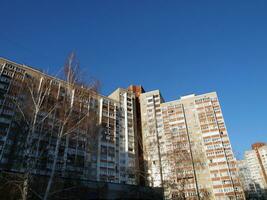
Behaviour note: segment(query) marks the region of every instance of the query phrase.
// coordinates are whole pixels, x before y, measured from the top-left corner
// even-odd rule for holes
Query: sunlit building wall
[[[144,156],[147,172],[148,180],[148,184],[158,186],[162,185],[168,189],[167,196],[173,198],[178,197],[183,193],[188,199],[192,198],[229,199],[244,199],[243,192],[238,177],[235,157],[234,157],[222,114],[221,108],[216,93],[210,93],[197,96],[193,95],[184,96],[177,100],[169,102],[165,102],[161,96],[159,90],[143,93],[140,98],[142,118],[143,143],[145,151]]]

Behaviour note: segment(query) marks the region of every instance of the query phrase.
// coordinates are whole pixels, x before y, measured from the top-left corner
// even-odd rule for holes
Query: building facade
[[[136,184],[139,182],[139,178],[137,174],[139,173],[138,166],[139,166],[138,159],[137,135],[136,117],[135,100],[135,94],[132,92],[122,88],[119,88],[109,95],[109,98],[118,101],[121,106],[120,116],[122,116],[120,120],[121,124],[117,131],[120,145],[120,149],[118,150],[119,154],[119,158],[118,159],[120,168],[121,176],[120,178],[122,183],[132,184]]]
[[[138,184],[138,154],[136,142],[135,111],[135,96],[133,92],[121,89],[117,90],[108,97],[103,96],[80,86],[70,87],[69,83],[43,73],[39,70],[12,62],[5,59],[0,59],[0,102],[1,106],[0,125],[0,170],[11,171],[24,172],[27,167],[36,174],[45,175],[50,175],[53,165],[53,160],[56,153],[56,143],[60,141],[56,166],[56,173],[63,177],[69,177],[88,180],[94,180],[117,183]],[[30,84],[30,91],[33,91],[33,98],[42,96],[43,102],[36,116],[37,124],[30,135],[28,130],[23,131],[22,127],[18,126],[21,107],[25,113],[33,109],[33,105],[27,105],[26,92]],[[68,119],[61,116],[63,111],[71,116]],[[33,147],[24,147],[28,145],[25,145],[29,140]],[[63,120],[66,120],[66,126],[61,125]],[[25,166],[30,162],[34,163],[30,166]],[[66,127],[71,123],[74,127]],[[32,119],[31,111],[28,118]],[[60,136],[60,130],[64,131]],[[50,107],[53,103],[54,108]]]
[[[178,100],[169,102],[164,101],[159,91],[155,90],[141,94],[140,99],[142,119],[142,123],[144,154],[144,158],[146,166],[148,184],[155,186],[165,186],[166,198],[209,199],[244,199],[243,192],[238,178],[236,162],[225,125],[220,105],[216,93],[210,93],[198,96],[192,95],[185,96]]]
[[[213,92],[201,95],[188,95],[174,101],[165,102],[159,90],[145,92],[141,86],[131,86],[127,89],[119,88],[106,97],[80,85],[74,85],[46,74],[38,70],[0,58],[0,166],[0,170],[23,172],[27,169],[38,175],[49,175],[53,167],[54,157],[57,153],[56,164],[56,172],[58,176],[126,184],[138,184],[165,188],[165,197],[171,199],[244,199],[244,195],[239,181],[236,162],[225,125],[217,94]],[[34,98],[38,97],[34,104],[41,99],[43,102],[38,112],[28,112],[26,108],[32,108],[31,104],[27,104],[27,95]],[[31,118],[36,126],[24,130],[21,123],[34,113],[36,113],[36,118]],[[30,84],[34,86],[29,95],[26,91]],[[27,115],[21,115],[18,105],[22,107]],[[265,150],[259,150],[258,155],[265,154]],[[262,167],[267,163],[264,159]],[[28,163],[32,163],[29,168]]]

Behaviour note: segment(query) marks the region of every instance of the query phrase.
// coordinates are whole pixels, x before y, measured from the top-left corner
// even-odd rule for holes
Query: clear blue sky
[[[243,151],[250,148],[250,144],[257,141],[267,141],[267,1],[186,1],[181,0],[165,1],[117,0],[97,1],[6,1],[0,0],[0,56],[22,63],[41,68],[53,74],[62,66],[67,55],[71,50],[75,50],[82,66],[89,74],[98,78],[102,83],[102,94],[108,94],[118,87],[126,87],[130,84],[142,84],[146,90],[160,89],[166,100],[172,100],[184,95],[192,93],[199,94],[217,90],[234,150],[243,155]]]

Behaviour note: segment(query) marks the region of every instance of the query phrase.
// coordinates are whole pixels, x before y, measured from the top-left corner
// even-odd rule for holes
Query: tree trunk
[[[22,200],[27,200],[28,193],[29,183],[29,176],[27,172],[25,179],[23,183],[22,198]]]
[[[22,199],[23,200],[27,200],[29,188],[29,185],[30,171],[34,169],[31,168],[34,167],[30,165],[30,160],[31,159],[27,158],[26,163],[27,168],[26,169],[26,176],[24,181],[23,182]],[[37,119],[37,112],[35,112],[32,126],[32,130],[28,133],[28,135],[26,139],[26,152],[24,152],[24,156],[27,156],[25,155],[29,154],[28,156],[30,157],[31,150],[30,150],[32,143],[32,138],[35,131],[35,127]]]
[[[62,176],[65,177],[65,173],[67,162],[68,157],[68,153],[69,139],[69,135],[66,136],[65,145],[64,154],[63,158],[64,164],[63,162]]]
[[[53,162],[52,169],[49,179],[45,193],[43,200],[47,200],[51,187],[53,180],[55,172],[56,164],[57,162],[59,149],[61,141],[61,135],[62,135],[61,133],[57,140],[55,151],[54,159]],[[63,131],[63,128],[62,129]]]

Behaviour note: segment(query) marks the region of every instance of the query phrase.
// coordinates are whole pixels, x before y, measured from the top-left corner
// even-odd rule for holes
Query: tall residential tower
[[[169,102],[165,102],[158,90],[142,93],[140,97],[142,120],[143,141],[144,153],[144,160],[147,173],[147,180],[149,185],[156,186],[164,186],[166,189],[165,194],[167,198],[210,199],[244,199],[243,192],[240,185],[237,172],[236,161],[233,153],[216,92],[196,96],[192,95],[184,96],[177,100]]]

